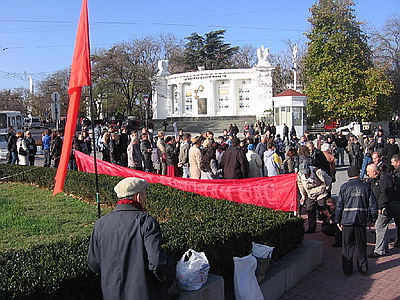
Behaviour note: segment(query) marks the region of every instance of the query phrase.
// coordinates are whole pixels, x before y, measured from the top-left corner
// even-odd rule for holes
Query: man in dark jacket
[[[359,170],[357,166],[350,166],[347,171],[349,181],[343,184],[340,189],[337,205],[335,220],[339,228],[342,232],[342,266],[345,276],[351,276],[353,269],[353,256],[355,249],[357,252],[358,271],[363,275],[367,275],[368,267],[366,232],[367,222],[375,220],[377,213],[377,206],[375,198],[371,190],[370,186],[359,178]]]
[[[18,138],[16,137],[14,127],[12,126],[10,126],[6,137],[7,143],[7,147],[8,155],[7,153],[8,159],[7,164],[14,164],[18,163],[18,159],[17,142]]]
[[[391,160],[391,164],[393,168],[393,170],[391,174],[394,182],[395,197],[395,201],[390,205],[389,206],[389,213],[392,214],[395,220],[397,231],[397,240],[394,245],[394,247],[400,247],[400,159],[398,154],[396,154],[392,156]]]
[[[286,139],[286,144],[289,144],[289,129],[287,125],[285,124],[287,123],[284,123],[283,132],[283,141],[284,143]]]
[[[51,156],[54,160],[54,168],[58,168],[61,156],[63,141],[63,130],[59,130],[56,132],[56,136],[51,141],[51,145],[50,152]]]
[[[110,149],[110,159],[111,163],[118,165],[120,165],[121,160],[122,156],[119,140],[119,138],[120,138],[118,134],[113,132],[112,134],[111,132]]]
[[[232,147],[225,151],[222,156],[221,163],[221,168],[223,171],[223,175],[224,179],[240,179],[248,177],[248,163],[244,151],[238,147],[240,142],[238,138],[232,138]]]
[[[348,144],[348,140],[346,138],[342,133],[342,131],[339,131],[338,135],[334,137],[334,141],[337,147],[337,153],[336,166],[339,166],[339,158],[340,160],[340,165],[343,166],[344,164],[344,151]]]
[[[140,149],[143,157],[144,169],[145,172],[152,172],[153,170],[153,164],[151,158],[152,150],[152,146],[149,140],[148,134],[144,133],[142,135],[142,140],[140,144]]]
[[[310,156],[311,156],[313,160],[311,165],[319,168],[326,172],[328,174],[330,174],[330,165],[326,158],[326,157],[322,151],[316,148],[315,147],[313,142],[311,141],[306,141],[305,144],[309,150],[310,152]]]
[[[367,166],[367,174],[370,179],[371,188],[377,200],[378,208],[378,217],[375,224],[376,238],[374,252],[367,257],[374,258],[378,258],[386,254],[388,250],[388,245],[389,241],[388,236],[388,226],[391,219],[388,214],[387,207],[390,201],[394,201],[394,187],[392,179],[390,173],[383,173],[376,164],[371,164]]]
[[[399,154],[399,148],[397,144],[395,142],[395,138],[394,136],[390,136],[388,140],[388,143],[385,144],[383,152],[383,156],[388,160],[391,160],[392,156],[396,154]]]
[[[175,278],[175,266],[173,262],[165,253],[161,247],[161,233],[159,224],[154,218],[143,212],[143,207],[146,200],[146,189],[149,184],[145,180],[131,177],[124,179],[117,184],[114,189],[119,199],[118,204],[112,212],[100,218],[95,224],[90,241],[88,255],[88,265],[92,270],[101,274],[101,283],[103,299],[107,300],[122,299],[126,300],[137,299],[167,299],[166,284],[173,282]]]

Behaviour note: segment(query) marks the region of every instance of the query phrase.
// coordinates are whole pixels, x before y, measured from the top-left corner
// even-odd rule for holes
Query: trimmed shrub
[[[192,248],[198,251],[204,251],[210,262],[212,273],[222,275],[233,274],[233,256],[247,256],[251,251],[251,241],[275,247],[272,260],[277,260],[297,247],[303,241],[303,219],[286,212],[276,211],[262,207],[205,197],[158,184],[151,184],[148,189],[146,210],[160,222],[164,238],[163,248],[177,261],[187,249]],[[43,248],[28,249],[9,253],[0,253],[0,266],[5,272],[1,281],[7,295],[15,298],[34,295],[47,295],[54,297],[67,287],[70,300],[78,294],[80,284],[76,278],[86,278],[85,290],[93,291],[98,285],[98,278],[91,274],[86,266],[87,236],[73,241],[68,241],[68,247],[64,246],[65,241],[57,241],[52,245],[43,245]],[[0,165],[0,180],[4,180],[31,183],[51,189],[54,183],[55,169],[20,166]],[[95,175],[76,171],[68,171],[64,192],[80,197],[86,201],[95,202]],[[116,200],[113,188],[122,178],[103,175],[99,175],[99,186],[102,203],[112,205]],[[76,247],[76,251],[66,255],[62,261],[50,255],[51,250],[62,253]],[[22,257],[31,256],[26,266],[15,262],[15,255]],[[39,257],[34,255],[35,251],[49,253],[37,261]],[[29,273],[29,269],[44,269],[42,273]],[[51,283],[46,276],[47,272],[51,273]],[[30,274],[21,277],[12,274]],[[69,268],[63,268],[69,263]]]

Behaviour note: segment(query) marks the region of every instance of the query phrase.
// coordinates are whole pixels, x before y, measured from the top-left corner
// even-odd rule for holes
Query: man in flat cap
[[[348,277],[352,275],[353,269],[353,256],[356,252],[358,269],[361,275],[367,275],[368,267],[366,229],[368,222],[374,222],[377,217],[377,204],[373,193],[370,187],[366,182],[361,180],[359,176],[359,170],[357,166],[352,166],[347,169],[349,181],[343,184],[340,189],[335,216],[337,225],[342,232],[342,267],[344,274]]]
[[[175,278],[175,266],[173,262],[165,253],[161,247],[161,233],[159,224],[154,218],[143,212],[143,207],[146,200],[146,189],[149,183],[145,180],[131,177],[122,180],[113,188],[119,199],[118,204],[113,211],[96,221],[90,241],[88,256],[88,264],[93,271],[101,273],[101,282],[103,299],[167,299],[167,284],[172,283]]]

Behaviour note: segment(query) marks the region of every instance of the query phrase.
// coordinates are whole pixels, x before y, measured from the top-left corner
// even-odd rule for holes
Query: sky
[[[88,0],[91,49],[110,49],[114,44],[150,35],[157,35],[161,33],[171,33],[181,40],[195,32],[201,35],[214,30],[226,29],[225,40],[233,46],[249,44],[258,49],[261,45],[269,47],[272,54],[287,50],[285,40],[289,39],[294,43],[308,41],[304,35],[310,25],[307,20],[310,16],[309,9],[316,0],[229,0],[141,0],[116,0],[112,1],[98,0]],[[59,1],[55,0],[0,0],[0,90],[21,87],[29,88],[29,75],[36,82],[57,71],[70,67],[72,59],[78,21],[82,2],[78,0]],[[389,18],[400,14],[400,0],[357,0],[355,8],[355,15],[359,21],[365,21],[368,28],[380,29]]]

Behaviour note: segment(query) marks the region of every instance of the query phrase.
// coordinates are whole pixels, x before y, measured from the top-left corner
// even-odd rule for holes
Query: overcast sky
[[[201,35],[214,30],[227,29],[225,40],[233,46],[250,44],[257,48],[261,45],[269,47],[272,54],[286,49],[285,38],[294,42],[305,41],[304,32],[309,29],[308,17],[310,16],[309,9],[316,1],[306,0],[249,0],[245,1],[231,0],[201,0],[197,1],[189,0],[158,0],[116,0],[112,1],[98,0],[88,0],[89,6],[90,37],[92,48],[108,48],[117,43],[134,38],[164,32],[173,34],[182,39],[195,32]],[[0,89],[11,89],[21,86],[29,88],[29,81],[26,77],[31,74],[34,80],[39,80],[52,73],[70,66],[81,5],[81,0],[58,1],[54,0],[0,0]],[[381,28],[386,20],[396,14],[400,14],[400,0],[358,0],[355,5],[357,20],[366,21],[369,28]]]

